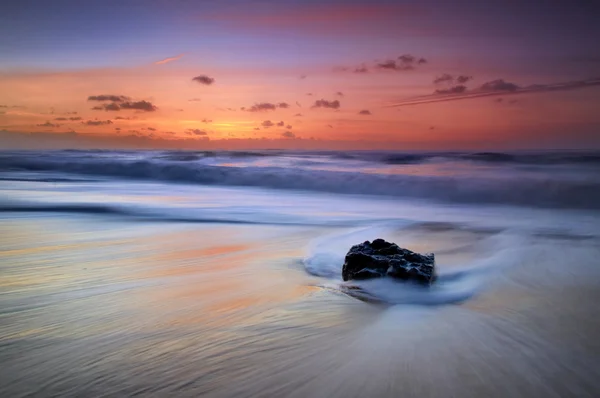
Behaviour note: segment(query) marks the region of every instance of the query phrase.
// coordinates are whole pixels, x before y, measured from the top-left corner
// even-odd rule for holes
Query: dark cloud
[[[120,108],[123,109],[127,109],[138,110],[148,112],[152,112],[157,110],[157,107],[148,101],[142,100],[143,101],[129,102],[125,102],[120,104]]]
[[[274,104],[270,103],[257,103],[248,109],[249,112],[258,112],[274,110],[278,107]]]
[[[191,98],[193,99],[188,99],[189,102],[199,102],[202,100],[199,98]]]
[[[194,81],[204,85],[212,85],[215,81],[215,79],[205,75],[200,75],[193,78],[192,77],[192,81]]]
[[[312,107],[313,108],[322,108],[339,109],[340,105],[340,104],[339,100],[328,101],[328,100],[321,99],[316,101]]]
[[[293,132],[289,131],[287,131],[281,134],[281,136],[285,138],[293,139],[297,137],[296,136]]]
[[[72,121],[79,121],[83,119],[80,117],[69,117],[69,120]]]
[[[54,119],[56,121],[66,121],[69,119],[65,117],[59,117]]]
[[[345,95],[340,91],[339,91],[334,94],[337,96],[343,97]]]
[[[90,120],[81,123],[90,126],[108,125],[114,123],[110,120],[104,120],[106,121],[98,120]]]
[[[202,118],[202,123],[207,123],[205,124],[211,123],[214,121],[211,119],[204,118],[203,120]]]
[[[278,127],[282,127],[286,124],[282,121],[281,121],[276,124]]]
[[[116,131],[120,131],[122,129],[120,127],[116,127],[115,129]]]
[[[121,95],[92,95],[94,96],[89,96],[87,100],[90,101],[104,101],[119,102],[123,102],[128,101],[131,99],[129,97]]]
[[[460,75],[456,77],[456,82],[459,84],[463,84],[468,82],[469,81],[473,79],[473,77],[471,76],[464,75]]]
[[[270,120],[266,120],[261,123],[261,124],[264,128],[268,128],[274,126],[274,123]]]
[[[147,130],[152,131],[157,131],[156,128],[148,127]]]
[[[434,84],[449,83],[453,83],[454,81],[454,77],[451,75],[447,73],[445,73],[441,75],[436,77],[433,81]]]
[[[136,110],[148,112],[152,112],[157,110],[157,107],[150,102],[143,100],[141,101],[136,101],[114,102],[93,107],[92,110],[116,111],[125,110]]]
[[[199,129],[188,129],[186,132],[186,134],[190,135],[201,136],[207,136],[208,134],[207,132]]]
[[[369,70],[368,69],[366,66],[362,66],[355,68],[353,71],[353,73],[361,74],[368,73]]]
[[[278,108],[289,108],[289,104],[288,104],[284,102],[281,102],[277,104],[269,103],[257,103],[251,107],[247,109],[250,112],[259,112],[275,110]],[[244,109],[243,107],[242,110]]]
[[[116,119],[114,120],[130,120],[133,118],[127,117],[118,116],[114,118]]]
[[[372,113],[368,110],[362,110],[358,113],[361,115],[372,115]]]
[[[441,93],[436,90],[434,94],[403,100],[391,105],[392,107],[416,105],[438,102],[442,102],[469,99],[492,96],[500,96],[526,94],[573,90],[578,89],[600,86],[600,78],[591,79],[550,84],[538,84],[527,86],[520,86],[514,83],[507,82],[502,79],[498,79],[485,83],[478,88],[464,91],[460,93]]]
[[[435,92],[437,94],[456,94],[463,93],[467,91],[467,87],[463,85],[460,85],[456,86],[450,87],[446,89],[436,89]]]
[[[415,56],[409,54],[405,54],[400,56],[395,60],[391,59],[381,62],[377,63],[376,67],[380,69],[400,71],[408,71],[413,70],[419,65],[427,63],[426,59],[422,58],[417,59]]]
[[[44,122],[46,123],[41,124],[37,124],[36,126],[41,127],[46,127],[53,128],[62,126],[59,124],[54,124],[48,121]]]
[[[480,88],[483,91],[495,91],[493,92],[502,91],[515,91],[519,89],[519,86],[513,83],[507,82],[502,79],[497,79],[483,84]]]
[[[287,129],[289,130],[292,129],[292,125],[287,125],[286,128]]]
[[[122,108],[121,107],[118,103],[114,102],[109,104],[103,105],[105,111],[118,111]]]

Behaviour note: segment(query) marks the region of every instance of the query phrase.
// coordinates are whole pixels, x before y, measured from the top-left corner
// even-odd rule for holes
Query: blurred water
[[[147,396],[300,397],[413,397],[596,397],[600,389],[599,301],[600,297],[600,214],[594,210],[475,205],[397,197],[170,183],[79,174],[47,170],[5,171],[0,193],[0,396]],[[346,293],[354,291],[340,279],[343,257],[350,245],[380,236],[417,252],[435,252],[440,280],[430,291],[382,280],[359,282],[364,301]]]

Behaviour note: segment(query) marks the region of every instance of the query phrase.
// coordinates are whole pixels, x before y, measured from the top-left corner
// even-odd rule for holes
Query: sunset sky
[[[600,7],[592,1],[325,1],[67,0],[23,0],[2,2],[0,15],[0,148],[84,147],[207,148],[439,149],[506,148],[600,148]]]

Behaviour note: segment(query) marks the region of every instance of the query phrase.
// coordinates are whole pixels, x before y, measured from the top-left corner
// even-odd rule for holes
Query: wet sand
[[[313,241],[341,233],[338,227],[317,227],[165,223],[133,223],[87,216],[38,215],[34,217],[12,214],[0,223],[0,317],[1,396],[147,396],[325,397],[393,396],[446,397],[595,397],[600,389],[599,270],[584,263],[599,259],[600,247],[596,239],[531,238],[528,255],[492,276],[466,299],[441,305],[373,305],[345,295],[332,280],[307,274],[303,262]],[[434,224],[398,230],[391,236],[418,251],[435,251],[445,273],[476,257],[493,233]],[[549,255],[547,247],[563,247],[564,258]],[[560,266],[565,257],[573,263],[570,269]]]

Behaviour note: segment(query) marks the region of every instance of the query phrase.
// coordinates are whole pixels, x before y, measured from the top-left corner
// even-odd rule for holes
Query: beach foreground
[[[28,155],[15,164],[12,152],[2,156],[0,223],[0,396],[196,396],[383,397],[387,396],[424,397],[595,397],[600,390],[599,296],[600,292],[600,216],[592,201],[555,190],[561,184],[583,187],[593,196],[598,182],[593,165],[526,165],[453,162],[442,167],[434,161],[378,164],[372,159],[342,160],[319,154],[232,157],[221,160],[197,155],[183,161],[163,158],[182,154],[109,154],[113,157],[144,156],[123,161],[144,162],[147,174],[118,176],[114,169],[90,166],[108,154]],[[382,280],[358,282],[363,300],[347,295],[348,285],[340,278],[343,258],[350,245],[380,237],[418,252],[435,252],[440,277],[429,290]],[[498,184],[513,184],[526,178],[550,188],[537,198],[509,194],[503,202]],[[221,173],[227,184],[193,181],[208,169],[185,175],[180,166],[192,162]],[[449,185],[445,177],[458,184],[446,199],[429,200],[425,184]],[[399,178],[411,178],[405,187],[421,186],[405,195],[398,188]],[[162,173],[155,179],[149,174],[159,155]],[[488,187],[470,184],[476,179],[498,178]],[[254,185],[243,179],[253,172],[262,173]],[[301,186],[268,186],[287,179]],[[349,181],[372,185],[363,192]],[[319,182],[310,185],[309,176],[321,173]],[[383,179],[397,184],[387,189]]]

